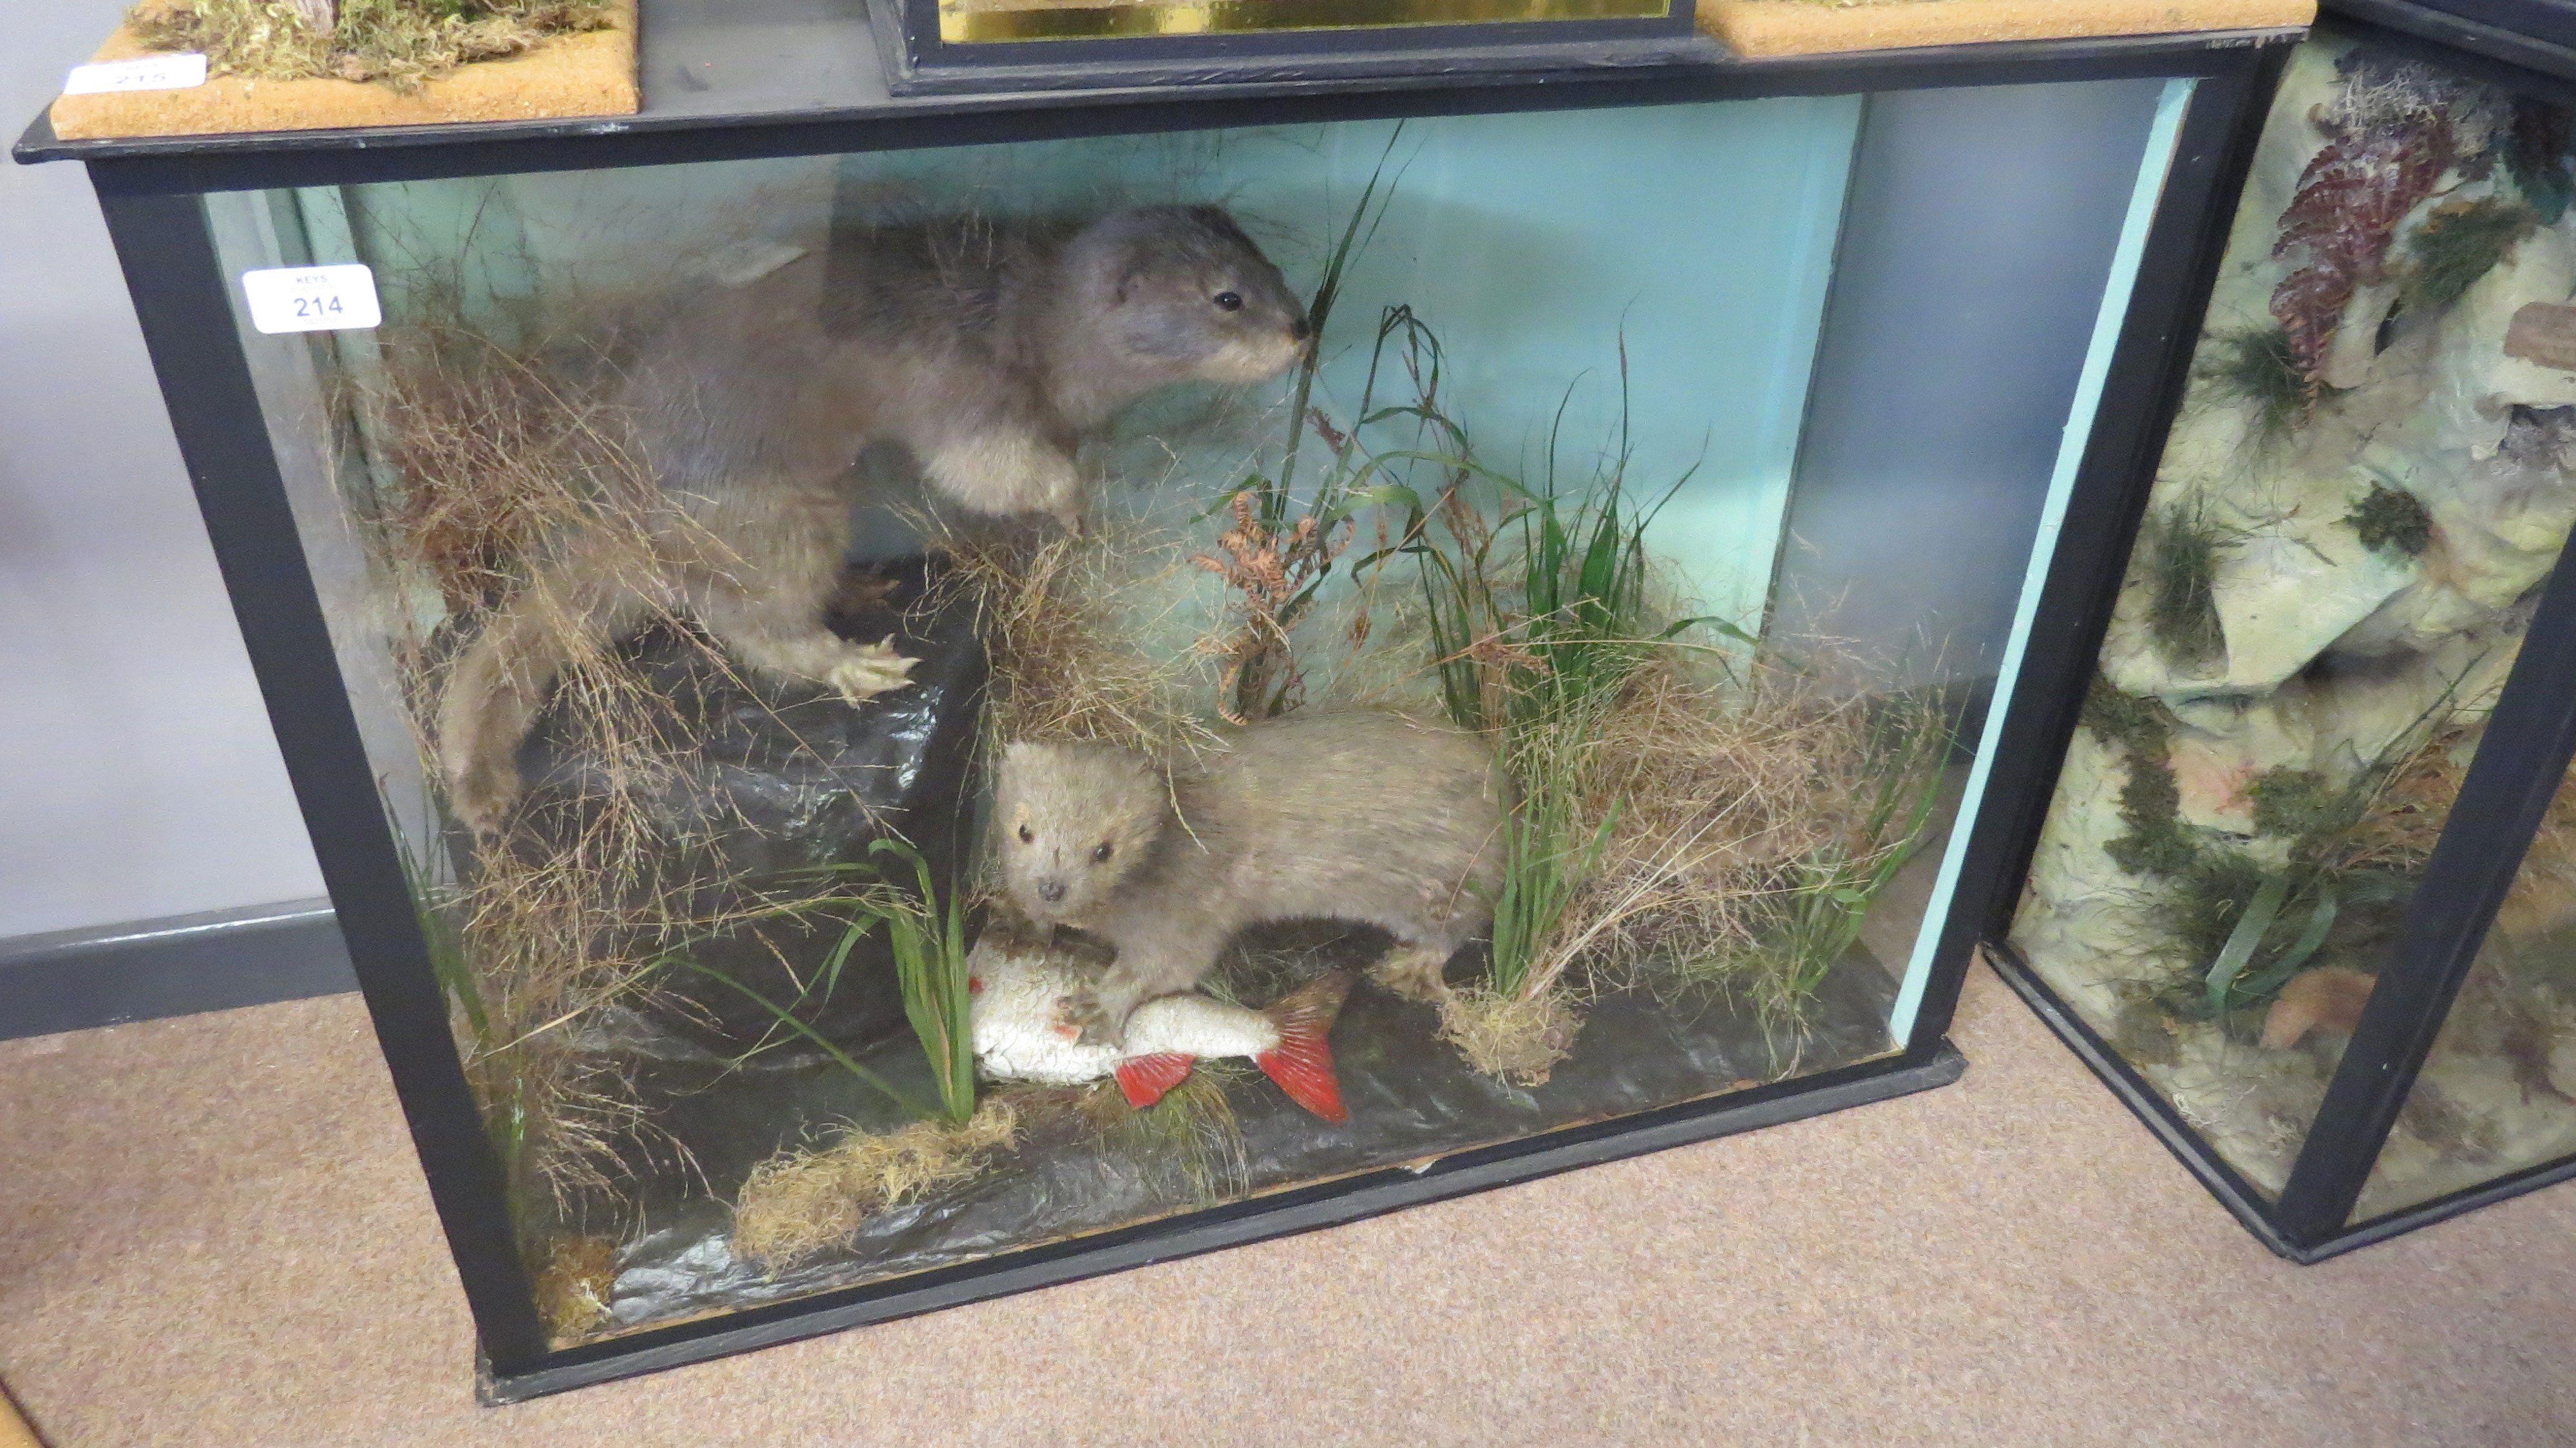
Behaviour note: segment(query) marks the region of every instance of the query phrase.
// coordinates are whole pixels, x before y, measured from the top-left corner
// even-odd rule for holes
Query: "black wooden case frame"
[[[2306,1265],[2576,1176],[2576,1154],[2543,1162],[2373,1218],[2353,1221],[2356,1205],[2576,753],[2576,549],[2569,549],[2550,572],[2521,649],[2371,995],[2281,1193],[2271,1200],[2217,1154],[2174,1105],[2037,974],[2009,940],[2020,901],[2009,889],[1988,895],[1987,951],[1998,972],[2240,1221],[2278,1255]],[[2316,34],[2345,37],[2566,106],[2576,105],[2576,51],[2475,19],[2528,21],[2525,8],[2567,18],[2558,0],[2328,0]],[[2181,401],[2179,371],[2140,413],[2147,455],[2119,531],[2096,538],[2089,572],[2058,568],[2041,605],[2043,617],[2085,621],[2049,641],[2062,654],[2049,668],[2084,670],[2096,656],[2146,508],[2145,486]],[[2047,701],[2031,699],[2020,715],[2037,789],[2013,796],[2022,817],[2013,878],[2027,873],[2049,804],[2050,784],[2078,727],[2081,691]],[[2198,328],[2192,325],[2168,340],[2176,367],[2187,366]]]
[[[486,1400],[508,1401],[1312,1228],[1939,1086],[1965,1068],[1945,1037],[1961,983],[1991,922],[2006,916],[2108,611],[2109,594],[2185,372],[2192,336],[2266,106],[2296,32],[2272,31],[1993,46],[1412,82],[1200,87],[1189,91],[892,101],[862,79],[853,102],[712,112],[654,95],[634,119],[108,142],[59,142],[40,119],[15,149],[20,161],[84,160],[99,195],[227,586],[478,1329]],[[2049,551],[2039,622],[2008,698],[1984,806],[1971,833],[1919,1016],[1903,1051],[1867,1063],[948,1268],[550,1351],[511,1232],[499,1163],[476,1111],[295,525],[241,344],[202,195],[219,191],[843,152],[1340,119],[1581,109],[1940,87],[2140,78],[2195,80],[2059,536]],[[2576,732],[2565,712],[2545,724],[2563,757]]]

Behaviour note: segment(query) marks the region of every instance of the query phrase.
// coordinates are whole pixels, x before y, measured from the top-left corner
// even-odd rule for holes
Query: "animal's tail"
[[[1263,1012],[1280,1030],[1279,1044],[1255,1057],[1255,1064],[1299,1105],[1327,1121],[1341,1123],[1349,1117],[1341,1098],[1327,1035],[1353,984],[1350,974],[1337,971],[1325,975],[1275,1002]]]
[[[440,697],[435,741],[453,815],[480,836],[498,833],[520,789],[516,754],[557,676],[579,655],[616,637],[641,619],[646,600],[607,569],[586,570],[577,556],[549,569],[494,610],[448,672]]]

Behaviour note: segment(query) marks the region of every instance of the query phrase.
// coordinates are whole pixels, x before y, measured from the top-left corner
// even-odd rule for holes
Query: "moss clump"
[[[2119,797],[2118,814],[2129,833],[2105,844],[2105,853],[2123,869],[2135,874],[2169,878],[2190,870],[2201,850],[2179,819],[2179,790],[2170,765],[2170,746],[2175,719],[2160,701],[2123,692],[2097,676],[2088,691],[2081,720],[2095,733],[2124,752],[2127,777]]]
[[[547,1236],[533,1275],[538,1308],[553,1344],[568,1345],[609,1324],[611,1315],[608,1303],[616,1271],[616,1241],[603,1236]]]
[[[2225,644],[2223,626],[2215,604],[2214,589],[2218,562],[2234,536],[2208,521],[2198,507],[2172,503],[2149,517],[2138,544],[2136,564],[2147,592],[2146,622],[2157,644],[2176,666],[2187,668],[2203,665],[2222,654]]]
[[[2369,548],[2413,557],[2422,555],[2430,545],[2433,522],[2422,504],[2409,493],[2374,482],[2370,491],[2343,519]]]
[[[1472,1067],[1487,1075],[1529,1088],[1547,1083],[1556,1064],[1567,1056],[1581,1021],[1562,991],[1548,988],[1527,996],[1505,994],[1481,988],[1470,988],[1448,994],[1440,1003],[1440,1037],[1456,1046]]]
[[[606,28],[616,16],[612,0],[339,0],[337,25],[326,34],[307,23],[292,0],[147,0],[127,13],[126,24],[143,44],[155,50],[204,52],[212,73],[270,80],[322,78],[381,82],[406,93],[465,64],[520,53],[555,35]]]
[[[1013,1144],[1019,1132],[1017,1116],[1007,1101],[990,1100],[963,1126],[922,1120],[881,1136],[851,1129],[829,1148],[786,1150],[756,1165],[742,1187],[735,1208],[734,1251],[763,1270],[788,1267],[854,1240],[874,1214],[973,1178]]]
[[[2335,788],[2317,771],[2278,766],[2256,777],[2247,790],[2254,807],[2254,822],[2257,835],[2301,839],[2347,824],[2346,792]]]
[[[2303,372],[2286,327],[2276,326],[2210,337],[2195,371],[2211,391],[2223,400],[2253,405],[2258,439],[2275,440],[2305,424],[2320,393]]]
[[[2105,740],[2133,751],[2163,752],[2178,721],[2159,699],[2124,692],[2097,674],[2089,687],[2082,707],[2081,722]]]
[[[2130,832],[2104,845],[2105,853],[2124,870],[2140,875],[2171,877],[2190,871],[2199,855],[2199,847],[2179,818],[2179,791],[2169,763],[2165,756],[2132,752],[2127,759],[2127,778],[2120,795],[2118,813]]]
[[[2401,278],[2400,299],[2407,308],[2435,311],[2451,306],[2541,223],[2532,207],[2499,196],[2438,206],[2408,240],[2408,263]]]

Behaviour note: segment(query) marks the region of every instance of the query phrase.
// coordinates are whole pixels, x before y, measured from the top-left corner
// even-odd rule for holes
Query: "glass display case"
[[[2565,435],[2576,414],[2576,353],[2555,340],[2576,316],[2576,90],[2562,80],[2341,19],[2297,50],[2267,122],[2127,567],[2105,576],[2117,595],[2019,904],[1999,952],[2008,976],[2243,1219],[2280,1252],[2310,1261],[2569,1174],[2576,1159],[2576,985],[2561,964],[2572,938],[2566,804],[2576,587],[2562,558],[2576,510]]]
[[[1403,86],[932,101],[654,88],[633,121],[123,142],[22,141],[19,157],[89,163],[324,871],[476,1317],[491,1398],[516,1397],[1292,1231],[1940,1084],[1961,1069],[1943,1037],[1960,980],[2046,789],[2032,740],[2091,670],[2064,638],[2110,608],[2087,593],[2145,489],[2151,398],[2168,397],[2288,35],[2262,32]]]

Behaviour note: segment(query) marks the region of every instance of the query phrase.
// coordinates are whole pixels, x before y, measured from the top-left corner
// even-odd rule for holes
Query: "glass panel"
[[[1775,590],[1866,574],[1885,526],[1791,538],[1792,484],[1863,105],[1850,97],[1059,142],[211,198],[234,270],[358,260],[374,269],[382,327],[246,338],[313,562],[552,1331],[566,1343],[945,1264],[1890,1055],[1920,994],[1961,790],[2013,607],[2039,509],[1945,549],[1959,614],[1853,643],[1811,599],[1766,624]],[[2084,210],[2086,259],[1982,282],[2066,292],[2035,341],[2063,362],[2013,384],[2036,433],[2060,432],[2104,288],[2120,296],[2188,86],[2083,91],[2118,166],[2163,146],[2132,210],[2126,174]],[[1921,492],[1843,468],[1837,510],[1917,508]],[[2026,118],[2081,97],[1973,92]],[[1907,225],[1885,214],[1853,223],[1893,249]],[[2031,500],[2048,488],[2046,450],[2019,465]],[[1927,432],[1935,419],[1882,406],[1875,423]]]
[[[2279,1192],[2480,738],[2483,721],[2576,510],[2564,462],[2576,422],[2576,357],[2548,350],[2576,275],[2567,113],[2343,40],[2317,39],[2297,51],[2266,129],[2117,610],[2038,852],[2012,941],[2031,966],[2262,1194]]]
[[[2576,1153],[2576,778],[2562,785],[2355,1206],[2353,1221],[2365,1221]]]

